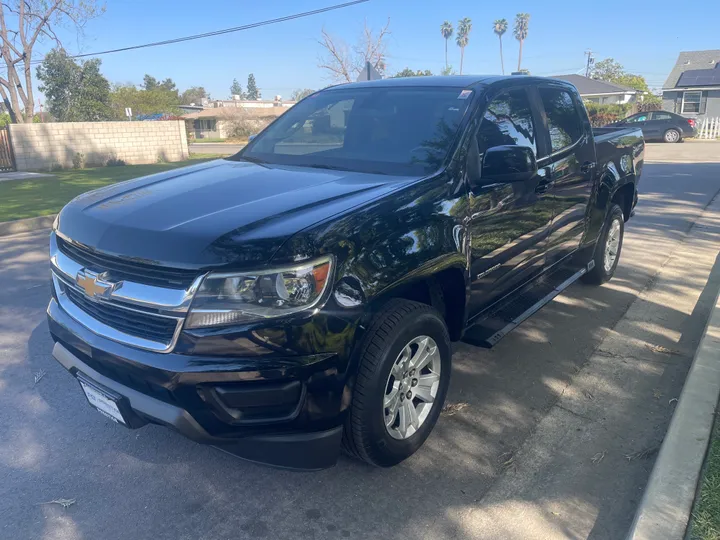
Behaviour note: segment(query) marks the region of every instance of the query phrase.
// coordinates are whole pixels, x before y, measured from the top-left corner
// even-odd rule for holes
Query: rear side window
[[[529,99],[525,89],[517,89],[501,93],[490,102],[479,127],[477,137],[479,154],[483,154],[488,149],[496,146],[513,145],[531,147],[536,153],[536,134]]]
[[[653,119],[656,120],[671,120],[674,118],[668,113],[655,112],[654,114],[653,112]]]
[[[540,95],[547,118],[552,151],[555,152],[571,145],[581,138],[583,131],[583,123],[570,93],[561,89],[549,88],[539,88]]]

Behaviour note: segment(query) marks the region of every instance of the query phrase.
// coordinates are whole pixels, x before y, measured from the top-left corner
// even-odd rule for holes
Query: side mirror
[[[481,180],[482,184],[495,183],[521,182],[532,179],[538,172],[535,154],[531,148],[523,146],[498,146],[488,149],[484,154],[481,171]]]

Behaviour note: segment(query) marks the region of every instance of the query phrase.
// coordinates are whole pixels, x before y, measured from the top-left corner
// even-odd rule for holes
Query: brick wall
[[[87,167],[104,165],[111,156],[121,159],[130,164],[155,163],[161,160],[170,162],[187,159],[189,155],[184,121],[131,121],[126,122],[87,122],[65,123],[21,124],[10,124],[10,137],[15,157],[17,170],[47,170],[58,164],[65,168],[73,167],[73,157],[78,153],[82,153]]]

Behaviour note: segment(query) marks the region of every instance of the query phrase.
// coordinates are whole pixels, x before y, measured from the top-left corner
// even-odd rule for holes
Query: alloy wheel
[[[407,439],[417,432],[428,417],[434,405],[440,383],[441,367],[441,358],[437,344],[431,337],[423,335],[412,339],[401,351],[394,363],[387,380],[383,402],[384,423],[391,437],[400,440]]]

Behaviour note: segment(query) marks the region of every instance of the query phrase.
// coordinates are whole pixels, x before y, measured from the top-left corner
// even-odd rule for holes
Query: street
[[[215,143],[190,143],[188,146],[190,152],[197,154],[207,154],[230,155],[234,154],[245,146],[241,144]]]
[[[0,238],[0,455],[0,539],[228,538],[311,539],[364,538],[408,539],[577,537],[619,539],[627,532],[673,409],[669,402],[678,395],[710,307],[706,299],[720,284],[716,258],[720,206],[711,204],[720,190],[720,163],[671,162],[662,158],[663,147],[652,149],[657,162],[645,164],[636,216],[628,222],[620,265],[612,282],[598,288],[576,283],[490,351],[456,343],[448,409],[421,451],[392,470],[373,469],[343,457],[335,468],[310,474],[261,467],[187,440],[169,430],[151,424],[135,432],[113,424],[88,406],[78,384],[51,356],[52,344],[44,317],[50,293],[46,230]],[[636,344],[647,353],[634,363],[615,351]],[[220,153],[213,144],[190,145],[193,152]],[[598,351],[605,351],[610,371],[597,370]],[[75,500],[67,509],[52,501]],[[590,390],[589,379],[603,379]],[[701,226],[692,227],[706,209]],[[570,409],[567,399],[583,403]]]

